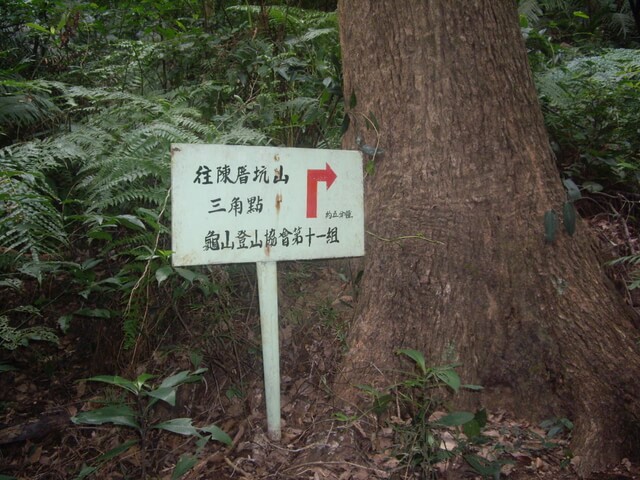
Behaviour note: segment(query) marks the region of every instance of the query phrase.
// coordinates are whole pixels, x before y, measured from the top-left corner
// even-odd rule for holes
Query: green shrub
[[[599,55],[579,57],[537,75],[536,79],[548,129],[561,168],[588,191],[599,191],[605,189],[610,192],[619,191],[636,193],[640,192],[640,138],[637,133],[640,129],[640,117],[636,114],[640,107],[640,53],[635,50],[618,50],[605,50]]]

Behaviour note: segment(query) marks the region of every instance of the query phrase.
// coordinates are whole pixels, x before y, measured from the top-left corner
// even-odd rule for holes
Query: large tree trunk
[[[423,351],[435,365],[448,361],[452,353],[461,361],[463,381],[486,387],[479,400],[490,408],[502,407],[534,419],[565,416],[574,421],[573,448],[582,474],[638,451],[639,396],[640,392],[638,333],[631,314],[607,280],[586,226],[580,222],[574,237],[560,231],[554,243],[545,243],[544,212],[553,209],[561,214],[565,193],[552,157],[517,20],[516,1],[477,0],[472,2],[444,0],[342,0],[339,6],[346,99],[352,99],[351,122],[344,147],[356,149],[356,143],[382,147],[385,152],[374,157],[375,170],[366,178],[367,253],[361,299],[343,371],[345,384],[386,382],[380,374],[398,366],[394,350],[405,346]],[[341,393],[356,395],[342,384]],[[441,243],[425,242],[420,235]]]

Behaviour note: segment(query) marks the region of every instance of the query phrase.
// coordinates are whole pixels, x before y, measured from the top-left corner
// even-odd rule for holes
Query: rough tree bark
[[[422,350],[436,366],[453,352],[461,363],[463,382],[482,384],[486,389],[477,400],[490,408],[502,407],[533,419],[566,416],[575,422],[572,445],[579,471],[585,473],[638,452],[640,369],[637,324],[605,276],[586,225],[580,223],[573,238],[561,231],[554,243],[544,243],[543,215],[552,208],[561,213],[566,196],[551,153],[512,0],[404,0],[341,0],[339,11],[343,57],[345,99],[355,99],[344,147],[355,148],[358,142],[383,148],[385,153],[374,158],[375,171],[366,177],[367,254],[360,302],[338,390],[355,399],[355,390],[346,385],[389,381],[380,374],[398,366],[394,351],[402,346]],[[421,234],[442,244],[408,237]]]

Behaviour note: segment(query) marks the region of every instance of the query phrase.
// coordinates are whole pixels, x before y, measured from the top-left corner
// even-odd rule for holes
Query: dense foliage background
[[[168,290],[174,297],[185,295],[196,286],[205,296],[217,290],[203,273],[168,267],[169,146],[171,142],[299,146],[322,148],[338,147],[342,114],[339,48],[335,13],[304,9],[287,4],[266,7],[234,2],[157,1],[117,2],[10,1],[2,7],[3,68],[0,72],[0,165],[2,176],[0,187],[0,258],[5,286],[20,290],[25,279],[34,278],[41,284],[50,276],[70,283],[79,295],[80,306],[59,319],[63,331],[75,317],[94,316],[122,324],[125,348],[132,348],[144,328],[142,321],[151,283]],[[31,321],[14,312],[3,312],[5,345],[24,344],[33,330],[14,330],[14,317],[21,317],[17,325]],[[33,315],[41,307],[30,304]]]

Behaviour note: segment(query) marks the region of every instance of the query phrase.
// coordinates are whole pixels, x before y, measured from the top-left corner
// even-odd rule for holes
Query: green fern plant
[[[53,127],[57,118],[61,116],[62,111],[55,101],[55,94],[65,86],[60,82],[41,79],[31,80],[24,80],[17,75],[5,70],[0,69],[0,145],[8,145],[21,138],[28,138],[31,133],[40,129]]]
[[[323,12],[314,10],[298,8],[287,5],[282,6],[278,5],[272,5],[264,7],[257,5],[250,5],[247,4],[231,6],[226,8],[227,13],[239,12],[251,20],[252,24],[254,19],[264,14],[268,20],[269,24],[272,28],[284,28],[288,34],[299,35],[307,32],[310,24],[317,28],[333,28],[337,26],[337,14],[334,12]]]
[[[37,142],[16,147],[10,147],[0,150],[0,249],[0,254],[10,259],[12,263],[26,255],[37,262],[45,255],[57,258],[61,250],[68,245],[68,238],[61,213],[58,207],[61,201],[48,181],[46,173],[50,166],[48,161],[41,158],[40,154],[48,149],[41,143]]]
[[[48,128],[46,139],[13,144],[0,152],[0,255],[21,261],[19,272],[41,278],[53,270],[72,279],[84,304],[76,311],[77,315],[121,319],[127,346],[133,347],[144,332],[150,300],[167,272],[174,277],[162,286],[176,298],[193,288],[214,291],[192,269],[168,270],[168,214],[165,209],[169,187],[170,143],[212,143],[334,147],[339,144],[342,113],[341,86],[336,15],[282,6],[269,8],[266,19],[270,27],[254,35],[244,21],[248,14],[257,19],[256,6],[220,9],[220,29],[213,34],[197,27],[197,18],[184,19],[172,26],[132,24],[118,8],[96,14],[96,26],[107,26],[110,17],[122,20],[119,38],[89,50],[106,53],[83,58],[82,68],[61,68],[59,77],[78,84],[51,82],[17,84],[2,76],[6,92],[41,96],[50,102],[39,117],[31,111],[6,110],[5,123],[36,131],[42,125]],[[141,38],[126,38],[128,30],[145,32]],[[89,263],[75,259],[89,251]],[[165,1],[161,7],[173,11],[175,5]]]
[[[72,98],[78,105],[88,98],[94,111],[78,129],[68,135],[80,144],[93,137],[94,153],[84,163],[80,169],[76,195],[84,200],[87,207],[86,213],[131,210],[138,205],[157,207],[162,201],[168,188],[169,172],[169,147],[172,142],[192,143],[211,142],[217,135],[216,129],[202,121],[199,111],[189,106],[184,97],[160,96],[144,97],[128,93],[101,89],[96,90],[76,88],[72,90]]]
[[[595,38],[613,39],[624,43],[633,33],[635,24],[630,7],[628,2],[613,2],[609,0],[598,0],[586,3],[578,0],[518,0],[518,12],[527,25],[537,29],[551,29],[557,40],[567,40],[580,44],[587,44]]]
[[[208,442],[214,441],[230,446],[232,441],[228,434],[214,424],[202,427],[195,427],[191,418],[176,418],[161,422],[153,422],[151,414],[158,402],[163,402],[172,407],[176,406],[177,390],[182,385],[201,381],[206,368],[200,368],[192,372],[185,370],[165,378],[155,388],[148,383],[155,375],[144,373],[132,380],[113,375],[104,375],[88,378],[87,380],[106,384],[131,396],[136,401],[129,403],[120,402],[107,405],[97,409],[80,412],[71,419],[75,424],[88,425],[102,425],[106,424],[133,429],[137,434],[137,439],[128,441],[112,450],[114,457],[139,443],[144,456],[150,451],[149,439],[151,430],[159,430],[198,439],[196,453],[200,453]],[[176,464],[172,478],[178,478],[195,464],[195,457],[182,455]],[[83,477],[98,470],[106,462],[102,461],[94,467],[85,467],[81,473],[86,473]],[[146,462],[142,462],[141,478],[147,478]]]
[[[567,175],[579,180],[588,191],[599,191],[604,188],[626,192],[637,192],[640,178],[640,143],[636,134],[640,126],[636,113],[640,105],[640,90],[637,85],[640,78],[640,57],[636,50],[616,49],[603,51],[598,55],[580,56],[558,66],[537,74],[536,79],[547,126],[560,163]]]
[[[91,242],[100,249],[100,241],[104,246],[101,256],[115,250],[120,258],[128,258],[112,289],[112,294],[127,296],[143,269],[146,256],[141,252],[167,247],[168,232],[158,215],[169,189],[169,145],[173,142],[199,143],[214,140],[218,133],[213,126],[203,121],[201,113],[190,105],[190,101],[207,92],[202,87],[195,93],[182,89],[179,93],[144,97],[126,92],[80,87],[64,87],[61,99],[69,114],[79,119],[70,129],[46,140],[18,144],[0,151],[0,255],[29,264],[22,270],[41,279],[48,269],[44,267],[44,261],[63,260],[71,246],[71,231],[74,247]],[[138,327],[128,314],[123,325],[130,341],[137,338]],[[102,302],[120,301],[108,295],[101,298]],[[73,268],[60,264],[63,269]]]

